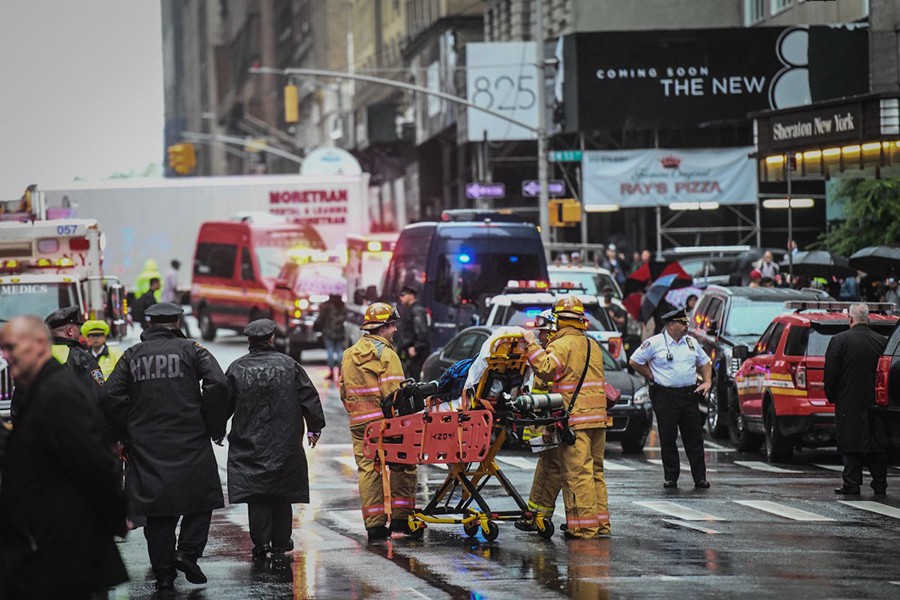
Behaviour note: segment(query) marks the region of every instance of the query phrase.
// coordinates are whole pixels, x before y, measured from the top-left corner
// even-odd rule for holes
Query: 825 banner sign
[[[493,42],[489,43],[471,43],[466,46],[467,56],[467,98],[469,102],[494,112],[500,113],[535,128],[538,124],[537,86],[539,79],[536,63],[536,47],[534,42]],[[471,107],[467,111],[467,133],[469,141],[481,141],[487,133],[487,139],[493,141],[535,139],[535,132]]]

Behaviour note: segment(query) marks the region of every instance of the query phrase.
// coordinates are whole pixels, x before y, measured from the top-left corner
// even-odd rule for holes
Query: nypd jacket
[[[554,334],[545,351],[537,342],[529,344],[527,351],[527,360],[532,367],[536,377],[549,385],[551,392],[561,393],[564,399],[564,406],[568,407],[585,367],[588,343],[594,344],[582,331],[567,326]],[[602,350],[595,344],[591,350],[591,359],[581,388],[569,419],[569,424],[573,430],[599,428],[607,427],[606,398],[604,388],[605,380]]]
[[[126,476],[126,491],[132,512],[137,515],[164,516],[201,512],[224,506],[223,496],[211,440],[224,437],[228,411],[229,389],[227,380],[215,358],[200,344],[186,339],[179,330],[152,327],[141,335],[142,343],[125,350],[108,383],[108,400],[105,406],[107,414],[120,439],[124,439],[130,467]]]
[[[340,392],[345,408],[350,416],[350,427],[356,427],[383,417],[380,401],[395,391],[405,379],[403,369],[398,356],[390,342],[378,335],[366,334],[359,341],[344,352],[341,366],[342,378]]]

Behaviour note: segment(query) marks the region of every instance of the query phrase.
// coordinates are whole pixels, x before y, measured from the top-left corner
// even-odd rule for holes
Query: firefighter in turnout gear
[[[548,447],[540,453],[533,477],[533,481],[528,501],[528,508],[534,512],[540,511],[545,519],[551,519],[555,509],[556,500],[562,487],[562,478],[558,444],[559,439],[557,428],[548,426],[543,433],[543,441]],[[534,325],[538,341],[542,347],[546,348],[550,337],[556,330],[556,321],[551,309],[542,312],[535,318]],[[533,518],[524,517],[515,522],[515,527],[523,531],[538,531]],[[533,388],[534,392],[549,392],[549,387],[536,377]]]
[[[574,432],[574,444],[560,444],[558,451],[567,524],[565,536],[569,538],[593,538],[610,533],[607,492],[603,465],[607,423],[605,385],[602,351],[595,341],[584,334],[587,324],[582,303],[576,296],[567,296],[555,301],[553,314],[557,321],[557,330],[551,337],[545,351],[538,343],[533,331],[526,331],[524,337],[529,344],[527,358],[537,378],[549,385],[552,392],[562,393],[569,414],[568,425]]]
[[[370,542],[388,538],[392,531],[410,533],[407,517],[415,507],[416,467],[407,465],[380,465],[389,470],[389,487],[385,482],[374,460],[366,459],[363,453],[363,437],[367,424],[384,418],[380,401],[395,391],[405,379],[401,362],[392,344],[399,318],[395,309],[389,303],[377,302],[367,307],[362,328],[365,333],[358,342],[344,352],[341,367],[341,398],[348,413],[355,460],[358,467],[358,482],[364,520]],[[390,530],[386,525],[389,511],[391,517]]]

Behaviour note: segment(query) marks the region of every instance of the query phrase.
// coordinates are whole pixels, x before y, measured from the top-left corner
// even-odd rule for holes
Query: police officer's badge
[[[194,345],[199,348],[206,350],[206,348],[199,343],[200,342],[194,341]]]
[[[645,349],[649,347],[650,346],[650,342],[648,341],[644,341],[640,348],[643,349]]]
[[[99,369],[95,369],[90,371],[91,375],[95,381],[99,386],[105,386],[105,380],[101,370]]]

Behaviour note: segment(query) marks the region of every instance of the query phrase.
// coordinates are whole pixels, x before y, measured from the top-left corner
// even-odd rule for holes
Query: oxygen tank
[[[562,394],[556,393],[548,394],[526,394],[520,395],[514,398],[511,403],[513,409],[522,412],[533,412],[557,408],[563,406],[563,398]]]

